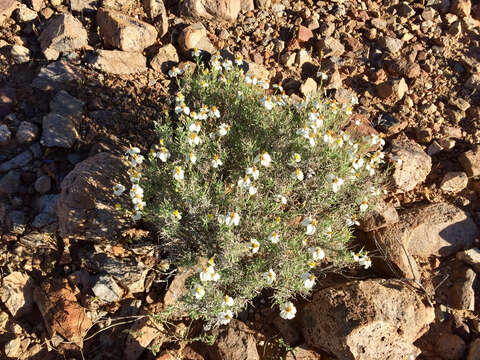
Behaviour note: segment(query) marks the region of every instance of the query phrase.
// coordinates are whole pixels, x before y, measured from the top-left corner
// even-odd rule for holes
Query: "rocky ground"
[[[479,230],[480,220],[480,147],[480,2],[465,0],[400,1],[396,0],[309,1],[231,0],[144,0],[4,0],[0,2],[0,270],[0,349],[2,358],[25,359],[297,359],[480,359],[480,326],[477,275],[480,270]],[[314,93],[319,85],[318,70],[327,73],[326,92],[342,103],[358,96],[357,114],[370,129],[387,135],[387,156],[396,162],[390,189],[383,202],[359,227],[357,241],[376,253],[373,270],[353,274],[333,275],[320,283],[310,301],[299,301],[296,321],[283,321],[268,304],[268,297],[256,299],[253,306],[225,327],[215,330],[216,342],[207,347],[201,325],[181,318],[165,328],[144,317],[175,301],[186,275],[166,268],[154,236],[147,229],[127,223],[116,213],[110,191],[116,180],[126,176],[120,156],[129,143],[146,151],[154,140],[153,121],[159,117],[174,86],[167,74],[170,67],[190,61],[189,49],[196,47],[210,53],[220,50],[244,56],[252,73],[282,85],[288,93],[302,96]]]

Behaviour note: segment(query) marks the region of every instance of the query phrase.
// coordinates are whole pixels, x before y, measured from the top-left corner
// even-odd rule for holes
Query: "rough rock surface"
[[[156,71],[159,72],[163,71],[164,72],[168,72],[168,70],[179,62],[179,58],[177,52],[175,48],[172,44],[167,44],[159,49],[157,53],[150,62],[150,66]]]
[[[399,138],[392,141],[391,148],[389,152],[391,157],[402,161],[396,164],[392,176],[393,184],[397,190],[397,192],[406,192],[414,189],[416,185],[424,181],[431,170],[432,164],[431,158],[423,150],[420,145],[411,140],[403,138]]]
[[[354,281],[317,292],[313,297],[312,302],[305,306],[302,330],[307,344],[315,348],[324,350],[346,360],[382,360],[386,359],[395,360],[402,360],[409,356],[416,357],[419,353],[419,349],[412,343],[428,330],[429,325],[434,319],[434,308],[427,307],[423,304],[420,296],[410,287],[399,281],[393,280],[367,280],[365,281]]]
[[[72,290],[65,279],[60,279],[50,283],[46,283],[34,290],[34,299],[41,313],[50,336],[52,336],[57,333],[70,341],[80,341],[92,325],[92,321],[87,315],[84,308],[80,306]]]
[[[168,19],[166,9],[163,0],[143,0],[144,7],[150,19],[154,20],[154,25],[158,31],[161,38],[168,32]]]
[[[438,204],[420,205],[405,211],[400,215],[400,221],[393,225],[371,233],[380,249],[386,254],[388,259],[404,277],[419,279],[419,275],[415,261],[411,256],[426,258],[432,255],[439,256],[449,256],[461,250],[472,247],[475,239],[478,235],[478,229],[469,214],[458,208],[449,204],[437,203]]]
[[[185,0],[182,4],[181,10],[183,15],[187,17],[220,20],[235,21],[241,9],[241,1],[237,0]]]
[[[153,26],[149,24],[128,16],[120,12],[109,9],[99,9],[96,16],[97,22],[104,40],[105,44],[119,49],[125,51],[140,52],[155,42],[157,35],[157,31]]]
[[[458,159],[461,164],[469,176],[476,176],[480,175],[480,149],[477,145],[473,149],[466,152],[460,155]]]
[[[215,48],[210,41],[206,35],[207,33],[205,28],[202,24],[198,22],[184,28],[181,33],[178,40],[182,52],[186,53],[191,50],[195,48],[211,53],[215,52]]]
[[[60,14],[50,20],[46,28],[42,32],[39,38],[41,48],[45,56],[49,60],[55,60],[59,57],[60,53],[70,52],[82,48],[87,45],[88,41],[87,32],[80,21],[71,15],[69,14]]]
[[[33,300],[33,291],[34,283],[32,278],[24,273],[18,272],[13,272],[2,279],[2,285],[0,289],[0,299],[13,317],[20,317],[26,314],[32,310]]]
[[[70,118],[55,113],[51,113],[44,116],[43,121],[43,129],[41,141],[41,144],[48,147],[57,147],[70,148],[78,138],[78,134],[75,126],[75,122]]]
[[[245,323],[235,319],[230,322],[228,326],[219,329],[215,329],[212,333],[216,335],[217,337],[214,345],[208,349],[211,360],[259,360],[260,357],[257,351],[255,339],[251,331]]]
[[[370,211],[365,218],[361,220],[360,225],[361,229],[366,232],[377,230],[381,228],[393,225],[399,221],[399,217],[397,212],[395,208],[391,203],[387,203],[383,201],[379,201],[375,208]]]
[[[124,355],[126,360],[134,360],[139,359],[142,354],[155,338],[160,337],[163,329],[160,328],[161,325],[153,324],[147,317],[136,320],[132,326],[125,342]]]
[[[97,52],[90,61],[93,67],[106,73],[121,75],[138,73],[147,70],[146,63],[146,58],[140,53],[120,51],[116,50],[97,50]]]
[[[80,71],[74,66],[70,64],[63,61],[58,61],[41,68],[37,76],[33,79],[32,84],[33,87],[44,91],[57,90],[61,89],[73,81],[81,79]]]
[[[116,183],[127,184],[129,180],[127,176],[127,164],[120,158],[109,153],[99,153],[77,164],[61,183],[61,192],[57,208],[59,231],[62,237],[71,237],[96,241],[103,241],[116,235],[127,223],[123,214],[115,209],[115,203],[118,201],[126,207],[128,203],[127,195],[121,199],[114,197],[112,189]]]

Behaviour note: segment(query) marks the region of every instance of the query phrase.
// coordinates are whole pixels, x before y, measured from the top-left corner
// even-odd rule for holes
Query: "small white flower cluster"
[[[363,253],[352,253],[353,260],[366,269],[367,269],[372,266],[372,262],[369,256]]]

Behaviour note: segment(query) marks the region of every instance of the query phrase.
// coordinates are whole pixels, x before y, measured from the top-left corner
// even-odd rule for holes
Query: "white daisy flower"
[[[142,155],[134,154],[130,157],[130,163],[132,167],[136,167],[138,165],[142,164],[144,160],[144,157]]]
[[[327,180],[332,186],[332,191],[335,193],[339,191],[344,182],[343,179],[340,178],[331,173],[327,175]]]
[[[226,216],[222,215],[218,215],[217,220],[220,225],[226,224],[225,223]]]
[[[256,194],[258,189],[255,184],[252,183],[248,188],[248,190],[249,194],[253,196],[254,195]]]
[[[352,215],[352,217],[347,219],[346,221],[346,225],[348,226],[352,226],[354,225],[359,226],[360,224],[357,219],[355,215]]]
[[[199,271],[200,275],[200,279],[203,283],[204,282],[212,280],[212,277],[215,272],[214,267],[215,266],[205,266]]]
[[[360,210],[361,212],[365,212],[366,211],[368,207],[368,203],[367,199],[364,198],[361,203],[360,206]]]
[[[287,200],[286,197],[280,194],[279,194],[277,195],[276,196],[276,200],[280,202],[281,202],[281,204],[285,205],[287,204]]]
[[[205,294],[205,290],[204,289],[201,285],[197,284],[191,289],[191,293],[195,296],[196,300],[197,298],[198,300],[203,298]]]
[[[331,131],[327,131],[324,135],[323,138],[324,142],[329,145],[333,144],[334,140],[333,134],[334,135]]]
[[[201,55],[201,51],[197,48],[194,48],[192,52],[192,56],[195,57],[199,57]]]
[[[372,262],[369,256],[364,256],[358,260],[359,263],[362,267],[363,265],[365,269],[367,269],[372,266]]]
[[[228,216],[225,217],[225,224],[228,226],[238,226],[239,224],[240,218],[239,214],[235,212],[231,212]]]
[[[175,66],[174,66],[168,71],[168,75],[171,77],[176,77],[182,73],[182,71],[178,68]]]
[[[126,190],[125,186],[121,184],[115,184],[113,188],[114,194],[114,195],[119,196]]]
[[[292,161],[295,163],[299,163],[301,160],[301,155],[297,153],[294,153],[292,157]]]
[[[184,103],[180,103],[182,104],[178,104],[175,108],[175,113],[178,114],[184,113],[185,115],[189,115],[190,113],[190,108]]]
[[[172,214],[173,214],[174,218],[177,220],[183,219],[182,218],[182,217],[181,213],[177,210],[175,209]]]
[[[194,163],[195,165],[197,158],[194,152],[190,152],[190,153],[186,155],[186,161],[190,161],[193,165]]]
[[[219,136],[222,137],[226,135],[230,129],[230,126],[226,124],[222,123],[223,124],[220,124],[218,132]]]
[[[234,305],[234,299],[231,297],[227,295],[225,295],[224,298],[222,305],[222,306],[226,307],[226,306],[230,307]]]
[[[136,155],[140,153],[140,149],[137,147],[132,147],[130,146],[126,153],[131,156],[132,156]]]
[[[261,104],[268,110],[272,110],[274,104],[271,97],[270,96],[266,96],[260,100]]]
[[[131,172],[129,177],[131,182],[134,183],[136,183],[140,181],[142,176],[141,172],[135,170]]]
[[[201,129],[201,122],[199,121],[195,121],[195,122],[190,124],[188,128],[190,132],[194,132],[199,133]]]
[[[275,244],[279,242],[280,238],[280,234],[278,232],[274,231],[269,237],[270,238],[268,238],[271,243]]]
[[[213,117],[216,118],[220,118],[220,112],[216,106],[212,106],[210,110],[209,116],[210,115],[213,119]]]
[[[254,76],[252,76],[249,74],[245,77],[245,81],[247,84],[251,84],[256,85],[258,83],[258,79]]]
[[[314,261],[316,261],[321,260],[325,258],[325,254],[323,250],[319,247],[310,247],[312,248],[308,248],[308,252],[312,257]]]
[[[274,283],[272,282],[275,282],[276,278],[277,277],[275,272],[271,269],[270,268],[267,272],[263,273],[263,277],[266,282],[270,285]]]
[[[301,169],[299,168],[298,168],[293,172],[291,173],[291,177],[292,179],[296,179],[300,181],[302,181],[304,179],[304,175]]]
[[[331,226],[329,226],[325,229],[325,233],[328,238],[331,239],[333,235],[333,231]]]
[[[175,99],[176,103],[184,103],[185,98],[183,94],[181,92],[177,92]]]
[[[198,134],[194,132],[189,135],[188,142],[190,146],[196,146],[202,143],[201,139],[198,135]]]
[[[258,252],[260,245],[260,244],[256,239],[252,238],[250,240],[249,246],[248,246],[252,253],[254,254]]]
[[[316,278],[315,275],[308,273],[303,273],[301,277],[304,282],[304,286],[306,289],[310,289],[314,286]]]
[[[218,155],[214,155],[212,160],[211,163],[213,168],[217,168],[222,165],[223,165],[223,163],[221,159],[220,159]]]
[[[317,221],[309,216],[302,221],[301,225],[305,227],[306,229],[306,235],[313,235],[316,231],[316,229]]]
[[[308,136],[308,140],[311,147],[315,147],[316,143],[316,136],[314,132],[311,132]]]
[[[242,188],[246,190],[248,190],[251,184],[251,181],[248,175],[247,175],[242,178],[239,178],[238,182],[237,180],[237,185]]]
[[[140,211],[139,212],[138,210],[132,218],[133,221],[137,221],[141,219],[142,215]]]
[[[280,317],[287,320],[290,320],[294,318],[296,314],[296,309],[292,302],[286,302],[286,303],[280,306]]]
[[[233,318],[233,314],[231,310],[227,310],[224,312],[220,312],[217,317],[217,321],[218,321],[220,325],[227,325]]]
[[[134,210],[137,211],[142,211],[146,205],[147,204],[143,201],[138,201],[140,202],[134,203]]]
[[[180,181],[184,179],[184,170],[179,166],[174,167],[173,176],[175,180]]]
[[[246,169],[246,173],[247,175],[251,175],[254,180],[257,180],[259,176],[259,171],[256,166],[252,166],[254,167],[249,167]]]
[[[161,147],[159,151],[156,153],[156,157],[160,159],[162,162],[166,162],[170,156],[170,153],[168,149],[164,147]]]
[[[241,66],[243,63],[243,56],[239,54],[235,56],[235,64],[239,66]]]
[[[261,154],[257,155],[257,156],[254,161],[256,163],[260,162],[261,165],[266,167],[270,166],[270,165],[272,161],[270,155],[265,151],[264,150]]]
[[[323,80],[327,80],[328,79],[328,75],[326,73],[319,71],[317,73],[317,77],[318,77]]]
[[[358,158],[354,161],[352,163],[352,167],[356,170],[358,170],[362,168],[364,164],[364,159],[360,157]]]

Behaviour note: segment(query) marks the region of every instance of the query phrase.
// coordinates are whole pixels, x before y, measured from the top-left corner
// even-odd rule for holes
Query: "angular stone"
[[[22,342],[20,337],[16,337],[5,344],[4,349],[5,356],[7,356],[7,358],[12,358],[19,359],[22,352],[21,349]]]
[[[429,325],[435,318],[433,308],[425,306],[420,296],[403,282],[395,280],[368,280],[364,281],[355,281],[322,290],[314,294],[312,301],[305,306],[302,331],[307,345],[327,351],[344,360],[402,360],[406,358],[415,358],[421,351],[414,345],[414,341],[424,334],[428,329]]]
[[[469,176],[476,176],[480,175],[480,149],[477,145],[473,149],[461,154],[458,158],[459,161],[468,175]]]
[[[453,287],[450,289],[451,293],[450,299],[450,303],[452,307],[457,309],[475,311],[475,295],[474,284],[476,281],[477,275],[472,269],[464,267],[455,272],[455,278]]]
[[[183,268],[179,268],[168,288],[163,300],[163,305],[168,306],[175,304],[181,296],[182,296],[187,292],[185,285],[186,281],[189,277],[193,275],[194,271],[190,269]]]
[[[166,9],[163,0],[143,0],[144,7],[150,19],[155,21],[154,26],[159,32],[159,36],[162,37],[168,32],[168,19]]]
[[[376,88],[378,96],[383,99],[387,98],[392,97],[397,101],[402,99],[408,90],[408,85],[402,77],[401,79],[391,80],[378,84]]]
[[[472,266],[473,268],[477,273],[480,272],[480,249],[476,248],[472,248],[472,249],[465,250],[457,253],[456,258]]]
[[[101,5],[105,8],[124,12],[128,12],[129,8],[131,10],[132,5],[135,3],[135,0],[103,0]]]
[[[172,44],[167,44],[159,49],[158,52],[150,62],[150,66],[157,72],[167,72],[173,66],[178,64],[179,58],[177,52],[175,48]]]
[[[75,67],[65,62],[61,61],[57,61],[46,66],[47,67],[42,67],[38,75],[33,79],[32,84],[33,87],[42,90],[46,91],[63,89],[70,83],[76,80],[80,80],[81,78],[79,70]]]
[[[207,33],[205,27],[199,22],[186,27],[183,29],[179,36],[178,41],[182,52],[187,53],[193,49],[196,48],[213,54],[216,50],[207,37]]]
[[[57,147],[70,148],[79,137],[76,129],[74,120],[69,117],[65,117],[55,113],[51,113],[44,116],[43,121],[43,133],[40,142],[43,146],[50,147]]]
[[[19,5],[18,1],[16,0],[4,0],[0,2],[0,25],[4,23],[6,19],[8,19]]]
[[[398,55],[398,54],[403,46],[403,41],[399,39],[389,36],[383,36],[385,37],[381,37],[379,41],[379,45],[384,49],[388,50],[392,55]]]
[[[104,302],[110,303],[117,302],[122,297],[123,291],[112,278],[111,276],[107,275],[100,275],[96,280],[92,288],[92,290],[96,297],[97,297]]]
[[[303,345],[297,346],[287,353],[285,360],[322,360],[322,356],[321,355],[310,348],[305,344],[301,344]]]
[[[17,20],[20,22],[27,22],[35,20],[38,16],[36,11],[28,8],[25,4],[21,4],[15,12]]]
[[[57,208],[60,235],[64,238],[87,239],[91,241],[104,241],[113,238],[130,223],[122,213],[115,209],[115,203],[119,203],[127,209],[131,204],[127,192],[121,197],[113,197],[111,190],[116,183],[129,184],[129,179],[127,174],[128,164],[121,158],[108,153],[99,153],[79,163],[75,167],[64,179],[61,184],[61,192]]]
[[[333,37],[327,37],[324,39],[322,39],[317,42],[317,50],[322,52],[324,57],[329,57],[334,56],[338,57],[342,55],[345,51],[345,48],[343,44],[337,39]]]
[[[314,79],[310,78],[307,78],[304,83],[300,86],[300,91],[304,96],[308,97],[312,96],[316,93],[317,89],[317,84]]]
[[[18,318],[30,312],[33,306],[33,296],[34,280],[29,276],[20,272],[13,272],[2,279],[2,286],[0,289],[0,299],[12,316]]]
[[[19,126],[17,130],[16,137],[16,142],[20,144],[27,144],[32,142],[38,137],[39,131],[38,126],[33,123],[25,121],[22,121]]]
[[[395,167],[392,174],[392,178],[393,184],[397,192],[405,192],[413,190],[417,185],[425,180],[431,170],[432,162],[430,156],[428,156],[418,144],[413,141],[406,138],[397,138],[392,141],[389,156],[393,159],[397,159]]]
[[[380,200],[375,207],[375,208],[370,211],[365,218],[362,219],[360,223],[360,227],[363,231],[368,232],[389,226],[393,225],[399,221],[399,217],[397,212],[395,208],[391,203],[387,203],[382,200]]]
[[[146,59],[141,53],[127,52],[115,50],[111,51],[107,50],[97,50],[96,55],[92,58],[91,63],[93,67],[106,73],[121,75],[127,75],[142,72],[147,70],[146,63]]]
[[[426,259],[432,255],[443,257],[449,256],[463,249],[471,248],[479,232],[477,227],[469,214],[458,208],[446,203],[439,203],[427,205],[419,205],[401,213],[399,222],[391,226],[374,231],[370,235],[375,241],[380,250],[386,255],[389,261],[403,277],[419,279],[419,272],[415,261],[412,256],[416,256]]]
[[[84,102],[72,96],[67,92],[61,89],[54,97],[49,104],[51,112],[65,117],[70,118],[77,122],[79,121],[81,117],[83,112]]]
[[[194,18],[205,18],[211,20],[217,20],[235,21],[241,9],[241,1],[237,0],[186,0],[182,2],[181,9],[183,16]]]
[[[137,360],[153,341],[155,339],[162,336],[162,332],[163,328],[161,324],[153,324],[151,320],[147,317],[136,320],[131,328],[127,337],[123,354],[126,360]],[[160,346],[162,343],[155,342]]]
[[[26,165],[32,161],[33,157],[30,151],[26,150],[25,151],[19,154],[10,160],[5,162],[0,165],[0,172],[6,172],[11,170],[14,169],[20,168]]]
[[[70,7],[71,11],[80,13],[85,14],[93,13],[97,10],[97,6],[98,0],[70,0]]]
[[[257,351],[255,339],[251,329],[241,321],[234,319],[225,327],[215,329],[211,332],[216,336],[216,340],[213,346],[209,347],[209,355],[211,360],[259,360],[260,357]]]
[[[462,172],[448,172],[444,177],[441,182],[440,187],[443,191],[446,191],[456,193],[461,191],[467,187],[468,183],[468,177],[466,173]]]
[[[87,32],[80,21],[71,15],[69,14],[59,14],[50,20],[48,24],[42,32],[39,38],[41,48],[45,56],[49,60],[55,60],[59,57],[60,53],[68,53],[84,47],[88,44],[88,37]]]
[[[80,306],[75,296],[66,279],[58,279],[48,283],[44,283],[41,288],[39,287],[34,290],[34,299],[44,320],[45,325],[50,336],[58,334],[70,341],[80,342],[92,325],[92,320],[88,317],[84,308]]]
[[[26,63],[30,61],[30,50],[27,48],[23,46],[19,45],[15,45],[11,47],[10,55],[15,62],[15,63],[19,64]]]
[[[157,31],[153,26],[149,24],[128,16],[120,12],[113,10],[99,9],[97,13],[96,19],[102,35],[105,44],[119,49],[124,51],[141,52],[147,47],[152,45],[156,41]]]

